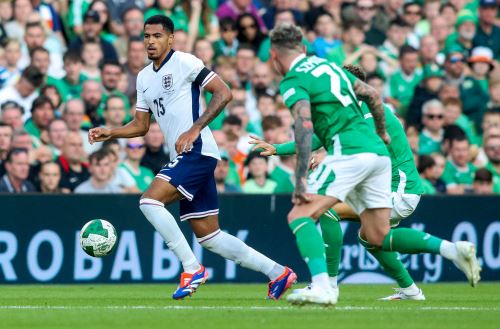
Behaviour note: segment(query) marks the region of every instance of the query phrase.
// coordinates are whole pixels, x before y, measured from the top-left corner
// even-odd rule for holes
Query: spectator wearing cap
[[[26,149],[14,148],[9,151],[5,160],[5,167],[6,173],[2,177],[0,181],[0,192],[15,193],[24,193],[35,192],[36,190],[33,184],[28,180],[30,165],[28,152]]]
[[[493,54],[490,48],[484,47],[477,47],[472,50],[471,55],[468,60],[468,63],[471,69],[471,73],[474,78],[478,81],[485,92],[488,93],[488,79],[490,72],[494,70],[493,58]]]
[[[422,120],[423,128],[419,137],[419,155],[425,155],[440,151],[444,132],[443,128],[444,124],[444,108],[442,104],[439,100],[433,99],[423,104],[422,109]]]
[[[382,31],[373,26],[373,20],[376,14],[377,8],[373,0],[358,0],[355,5],[355,10],[356,18],[360,20],[363,25],[363,29],[365,33],[365,40],[368,45],[377,46],[382,45],[386,37],[383,31]]]
[[[241,188],[237,185],[234,184],[227,181],[228,176],[230,171],[229,158],[226,152],[222,152],[220,161],[218,159],[217,165],[214,172],[214,176],[218,193],[237,193],[241,192]]]
[[[470,158],[470,144],[466,136],[462,136],[451,139],[449,153],[449,157],[444,170],[442,178],[446,184],[448,194],[464,194],[471,191],[474,179],[474,175],[477,169],[469,160]]]
[[[497,0],[480,0],[479,3],[478,14],[479,12],[479,21],[477,27],[477,32],[474,38],[473,42],[474,46],[481,46],[490,48],[493,52],[493,57],[498,60],[500,57],[500,27],[495,24],[495,21],[497,17],[498,5]]]
[[[493,133],[485,136],[484,143],[484,150],[486,154],[487,158],[487,162],[485,168],[491,172],[493,176],[493,191],[496,193],[500,193],[500,134]]]
[[[424,66],[422,72],[422,80],[419,86],[414,89],[414,94],[409,106],[406,118],[409,125],[414,125],[419,126],[422,122],[422,107],[424,103],[430,100],[438,98],[438,94],[443,84],[444,78],[445,76],[443,71],[435,64]]]
[[[422,186],[424,190],[423,194],[432,195],[436,194],[437,192],[431,180],[434,178],[436,163],[433,158],[429,155],[420,155],[418,158],[418,171],[420,175]]]
[[[0,121],[11,126],[15,130],[24,128],[23,115],[23,108],[17,103],[13,101],[8,101],[2,104],[1,109]]]
[[[15,39],[7,39],[4,47],[5,51],[5,66],[0,67],[0,88],[4,88],[6,86],[13,85],[19,77],[22,71],[19,68],[18,63],[21,57],[21,45],[19,41]]]
[[[15,85],[6,87],[0,90],[0,105],[8,101],[13,101],[22,106],[24,112],[23,119],[25,122],[31,116],[31,112],[30,112],[33,102],[38,95],[37,89],[42,85],[44,78],[43,74],[35,67],[28,67],[23,72],[20,78]]]
[[[152,182],[154,178],[154,174],[150,169],[140,165],[141,160],[145,154],[145,143],[143,137],[137,137],[128,139],[127,143],[125,147],[125,152],[126,156],[124,161],[119,165],[119,171],[124,171],[134,178],[137,187],[140,192],[144,192],[149,186]]]
[[[462,53],[464,57],[469,57],[473,46],[473,41],[476,31],[476,26],[477,18],[471,11],[467,10],[463,10],[458,16],[455,24],[456,32],[450,34],[446,40],[444,49],[445,53],[449,53],[453,48],[453,51]]]
[[[246,182],[242,185],[242,192],[249,194],[271,194],[275,192],[277,186],[276,182],[269,178],[268,169],[268,157],[261,155],[259,151],[254,151],[249,154],[244,164],[248,167],[248,173]]]
[[[64,54],[63,59],[64,66],[64,70],[67,74],[61,79],[57,79],[53,77],[49,77],[47,83],[55,86],[62,97],[63,101],[65,102],[70,99],[76,98],[80,98],[83,88],[83,84],[87,79],[82,73],[82,61],[80,53],[76,53],[73,49]]]
[[[444,67],[446,74],[446,83],[459,86],[460,96],[463,106],[463,113],[476,124],[476,128],[480,126],[482,116],[486,109],[486,105],[489,100],[489,96],[483,89],[478,81],[473,77],[467,74],[465,68],[465,58],[462,52],[458,49],[452,48],[447,55]]]
[[[149,130],[144,137],[145,149],[145,153],[141,160],[140,165],[150,169],[155,175],[159,172],[164,165],[170,161],[169,156],[164,150],[164,140],[163,135],[157,122],[151,122]]]
[[[216,12],[216,16],[220,19],[227,17],[229,17],[236,21],[239,16],[245,13],[249,13],[253,15],[257,20],[259,29],[264,32],[267,32],[266,26],[263,20],[259,14],[257,8],[252,2],[252,0],[229,0],[219,6]]]
[[[90,10],[85,13],[83,21],[83,31],[82,36],[77,37],[69,46],[69,49],[78,53],[80,53],[84,42],[85,41],[90,39],[99,41],[104,57],[105,58],[114,60],[118,62],[118,56],[115,49],[111,43],[105,40],[100,37],[100,33],[102,32],[102,26],[100,22],[100,17],[98,11]]]
[[[494,193],[493,188],[493,176],[491,172],[484,168],[480,168],[475,172],[473,184],[473,193],[479,195],[487,195],[492,194]]]
[[[60,185],[62,188],[66,188],[72,191],[81,183],[89,178],[88,163],[83,162],[84,154],[82,137],[79,133],[70,131],[68,132],[62,148],[62,152],[56,161],[61,168],[62,177]]]
[[[141,36],[143,32],[144,18],[143,11],[139,7],[135,6],[130,6],[124,10],[122,15],[122,19],[124,30],[124,34],[116,39],[113,44],[118,53],[120,62],[123,63],[127,61],[127,55],[130,50],[130,44],[131,40],[142,40]],[[143,56],[144,59],[144,53]]]
[[[389,96],[395,99],[399,102],[398,113],[405,115],[412,99],[415,89],[422,80],[422,71],[416,67],[418,67],[418,51],[414,48],[408,45],[404,45],[399,52],[399,63],[400,68],[390,76],[389,83]]]
[[[46,96],[41,95],[34,100],[31,110],[31,118],[25,122],[25,128],[28,133],[37,140],[41,140],[42,136],[42,133],[46,133],[50,122],[54,119],[54,108],[52,103],[50,99]]]

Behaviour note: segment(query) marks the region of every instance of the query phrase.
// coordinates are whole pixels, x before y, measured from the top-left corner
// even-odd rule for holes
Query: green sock
[[[341,250],[343,243],[343,234],[339,222],[340,218],[336,212],[331,208],[327,213],[323,214],[319,219],[325,245],[326,261],[328,273],[329,277],[334,277],[338,275],[340,261],[341,255]]]
[[[410,254],[425,253],[440,254],[440,246],[443,240],[424,232],[413,229],[405,228],[399,228],[397,229],[391,229],[383,241],[382,250],[387,251],[396,251],[401,253]]]
[[[295,220],[289,224],[293,234],[296,236],[296,242],[300,253],[302,257],[306,262],[312,276],[322,273],[326,273],[327,269],[325,257],[325,249],[323,240],[314,223],[313,219],[308,217],[303,217]]]
[[[412,285],[414,281],[400,260],[398,254],[395,252],[389,252],[374,248],[370,248],[371,246],[368,242],[364,240],[358,235],[358,240],[378,261],[383,269],[389,276],[395,280],[401,288],[406,288]]]

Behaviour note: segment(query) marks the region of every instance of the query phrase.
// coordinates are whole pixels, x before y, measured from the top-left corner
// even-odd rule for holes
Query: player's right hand
[[[111,138],[111,130],[103,127],[98,127],[100,128],[93,128],[89,130],[88,136],[88,140],[90,144],[97,142],[105,141]]]
[[[252,152],[253,151],[260,149],[264,149],[260,153],[260,155],[267,156],[275,155],[276,153],[276,149],[272,144],[265,142],[265,141],[258,138],[250,135],[251,141],[250,139],[249,144],[251,144],[256,145],[252,148]]]

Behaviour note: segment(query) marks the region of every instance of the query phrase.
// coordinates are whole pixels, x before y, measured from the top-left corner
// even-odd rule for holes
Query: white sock
[[[242,241],[235,237],[220,230],[218,230],[202,238],[198,238],[198,242],[207,249],[223,257],[223,258],[231,260],[245,268],[260,272],[268,276],[271,281],[277,278],[284,272],[285,268],[247,245]]]
[[[329,277],[330,284],[333,288],[337,288],[338,286],[337,280],[337,276],[332,276],[334,277]]]
[[[408,295],[414,295],[418,294],[419,290],[419,289],[415,283],[414,283],[408,287],[404,288],[401,288],[402,291]]]
[[[201,267],[174,218],[167,210],[162,202],[152,199],[144,198],[140,200],[140,208],[144,215],[164,239],[168,247],[180,260],[183,266],[184,272],[194,273],[200,269]]]
[[[458,255],[458,253],[455,244],[450,242],[446,240],[443,240],[440,246],[440,255],[447,259],[452,261],[457,259]]]
[[[329,280],[329,277],[327,273],[319,273],[321,274],[313,275],[312,278],[312,286],[315,287],[325,290],[331,290],[331,284]]]

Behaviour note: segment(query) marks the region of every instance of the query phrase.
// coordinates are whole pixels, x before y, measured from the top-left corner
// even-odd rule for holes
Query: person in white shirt
[[[279,299],[297,278],[292,270],[277,263],[248,246],[241,240],[220,230],[218,222],[218,204],[214,173],[217,162],[220,158],[218,147],[207,125],[219,114],[232,97],[231,92],[227,86],[216,74],[205,67],[201,60],[189,54],[173,50],[174,30],[173,22],[167,16],[157,15],[148,19],[144,25],[144,41],[148,56],[152,63],[144,68],[137,77],[137,101],[135,119],[123,127],[113,129],[103,128],[94,128],[89,131],[89,142],[102,141],[114,138],[131,138],[145,135],[149,128],[151,113],[153,114],[165,137],[171,160],[156,176],[152,183],[143,195],[140,202],[140,208],[142,212],[164,239],[171,250],[180,260],[184,268],[178,289],[173,294],[173,299],[181,299],[194,293],[198,287],[206,281],[208,274],[205,268],[197,260],[174,218],[164,206],[180,200],[180,220],[188,220],[200,244],[209,250],[250,269],[261,272],[270,278],[268,297],[272,299]],[[205,111],[201,111],[201,87],[214,94]]]

